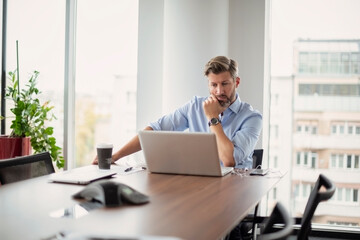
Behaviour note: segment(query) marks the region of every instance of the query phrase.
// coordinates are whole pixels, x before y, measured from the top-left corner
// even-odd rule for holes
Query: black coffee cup
[[[113,146],[112,144],[104,143],[99,143],[101,144],[97,144],[97,151],[98,163],[99,169],[110,169],[112,160],[112,154]]]

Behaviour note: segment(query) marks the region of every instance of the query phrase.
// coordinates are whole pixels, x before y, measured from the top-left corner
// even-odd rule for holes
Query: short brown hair
[[[205,66],[204,75],[207,76],[211,73],[215,74],[219,74],[225,72],[229,72],[234,80],[238,77],[238,67],[237,62],[224,56],[219,56],[212,58]]]

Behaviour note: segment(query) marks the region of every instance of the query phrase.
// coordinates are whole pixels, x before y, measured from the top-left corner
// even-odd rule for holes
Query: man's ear
[[[240,83],[240,77],[236,77],[235,81],[236,85],[236,89],[239,85]]]

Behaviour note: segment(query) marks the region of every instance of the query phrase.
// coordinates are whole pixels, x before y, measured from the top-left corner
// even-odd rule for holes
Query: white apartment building
[[[289,201],[293,214],[301,216],[313,185],[321,172],[335,182],[337,189],[331,201],[320,204],[315,214],[314,221],[319,223],[360,226],[360,209],[359,205],[360,173],[359,161],[360,153],[360,40],[296,40],[294,44],[293,64],[294,68],[293,75],[289,77],[271,77],[271,101],[269,166],[287,168],[289,171],[281,185],[276,190],[277,199],[283,201]]]

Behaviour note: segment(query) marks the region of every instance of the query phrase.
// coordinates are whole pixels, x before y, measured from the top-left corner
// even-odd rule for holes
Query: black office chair
[[[253,160],[253,164],[252,168],[254,169],[258,168],[261,169],[262,162],[263,156],[263,149],[255,149],[253,153],[253,157],[252,155]]]
[[[264,149],[255,149],[253,153],[253,169],[260,169],[262,168],[263,150]],[[256,224],[255,218],[257,217],[259,202],[255,207],[254,212],[253,214],[249,214],[246,219],[246,221],[250,221],[252,220],[251,226],[252,232],[251,232],[253,236],[255,234]],[[245,226],[249,224],[245,224],[244,226],[243,224],[243,231],[249,231],[249,227],[247,227]]]
[[[292,233],[293,229],[293,225],[294,221],[293,220],[286,209],[285,208],[280,202],[278,202],[270,215],[266,220],[264,223],[264,227],[261,234],[256,238],[259,240],[274,240],[285,239]],[[277,224],[281,224],[281,226],[277,227]]]
[[[51,157],[48,151],[43,153],[37,154],[32,155],[0,160],[0,182],[2,185],[19,181],[50,174],[55,172]]]
[[[309,235],[311,231],[311,221],[316,209],[320,202],[328,200],[332,197],[336,189],[334,183],[328,179],[324,174],[320,174],[308,199],[302,218],[294,218],[295,224],[300,224],[300,230],[294,230],[295,237],[291,236],[289,239],[305,240],[309,239]],[[266,217],[256,217],[255,222],[260,223],[265,221]],[[325,190],[322,189],[325,188]]]
[[[307,239],[311,231],[311,220],[319,203],[323,201],[329,200],[333,195],[336,189],[334,183],[328,179],[324,174],[320,174],[309,197],[308,201],[305,208],[304,213],[302,218],[296,218],[296,223],[301,223],[301,227],[297,235],[297,240],[303,240]],[[324,186],[325,191],[320,190]]]

